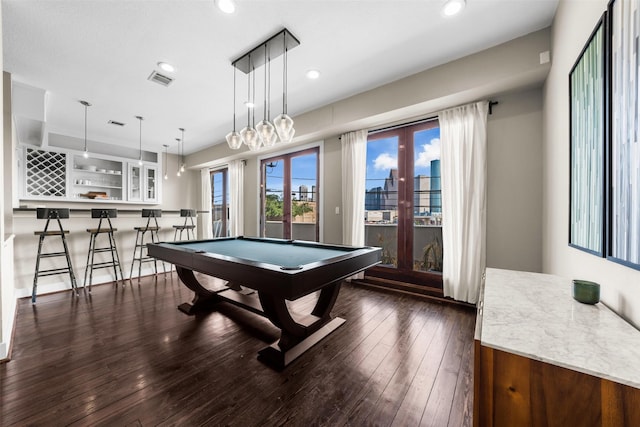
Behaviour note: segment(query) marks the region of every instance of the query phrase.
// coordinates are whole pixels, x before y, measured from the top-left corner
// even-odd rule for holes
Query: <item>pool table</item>
[[[219,302],[228,302],[265,317],[281,330],[280,339],[259,352],[258,359],[277,369],[282,369],[346,321],[338,317],[332,318],[330,312],[337,298],[342,280],[379,263],[381,258],[381,249],[373,247],[354,247],[302,241],[262,238],[234,237],[208,240],[147,244],[149,256],[174,264],[181,281],[196,294],[191,303],[183,303],[178,308],[189,315],[199,311],[213,311]],[[295,300],[316,291],[320,291],[315,307],[309,314],[291,313],[285,300]],[[228,281],[227,287],[221,290],[208,290],[198,280],[193,272],[202,273]]]

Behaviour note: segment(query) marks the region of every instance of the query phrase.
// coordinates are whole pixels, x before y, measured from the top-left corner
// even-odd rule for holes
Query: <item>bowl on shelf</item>
[[[582,303],[589,304],[595,304],[599,302],[600,298],[600,285],[597,283],[591,281],[574,279],[572,282],[572,292],[573,298]]]

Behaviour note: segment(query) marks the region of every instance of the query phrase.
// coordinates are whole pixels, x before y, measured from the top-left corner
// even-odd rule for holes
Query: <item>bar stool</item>
[[[89,292],[91,292],[93,270],[96,269],[113,267],[116,284],[118,281],[118,269],[120,272],[120,277],[124,285],[124,279],[115,240],[114,233],[118,229],[113,227],[110,218],[117,218],[117,209],[91,209],[91,218],[99,218],[98,228],[89,229],[85,230],[90,233],[90,243],[87,258],[87,262],[84,277],[84,285],[86,288],[87,280],[87,273],[89,273]],[[100,253],[102,252],[110,252],[111,256],[111,261],[98,262],[94,262],[95,253]],[[101,234],[106,234],[109,242],[108,246],[96,248],[96,243],[97,237]],[[103,219],[106,219],[107,225],[103,226]]]
[[[36,208],[37,219],[45,219],[47,220],[43,231],[37,231],[33,233],[39,237],[39,241],[32,292],[32,303],[36,303],[37,283],[39,277],[68,273],[71,280],[72,289],[78,297],[79,295],[75,277],[67,244],[66,237],[69,231],[63,229],[60,219],[69,219],[69,208]],[[42,248],[44,239],[49,236],[60,236],[62,241],[64,251],[60,252],[55,252],[43,253]],[[45,258],[62,257],[63,255],[66,259],[67,267],[40,270],[40,259]],[[52,219],[56,220],[59,230],[48,230],[49,226]]]
[[[139,227],[133,227],[136,232],[136,240],[134,248],[134,252],[129,279],[131,280],[135,263],[137,260],[139,264],[138,273],[138,279],[141,275],[142,262],[153,262],[156,276],[158,274],[157,267],[157,260],[154,258],[144,254],[142,250],[146,249],[146,245],[144,242],[145,234],[149,233],[152,243],[156,243],[159,242],[158,232],[160,228],[156,219],[161,216],[162,212],[158,209],[142,209],[142,218],[147,218],[147,222],[145,226]],[[166,275],[166,269],[163,262],[163,270]],[[139,251],[139,255],[135,254]]]
[[[189,235],[190,231],[194,241],[196,239],[195,234],[195,228],[196,226],[193,219],[196,215],[196,211],[193,209],[180,209],[180,217],[184,217],[184,224],[180,225],[173,225],[174,230],[174,241],[176,241],[178,236],[178,230],[179,232],[179,240],[183,240],[182,235],[183,231],[186,231],[186,240],[190,240]],[[190,225],[188,222],[190,219]]]

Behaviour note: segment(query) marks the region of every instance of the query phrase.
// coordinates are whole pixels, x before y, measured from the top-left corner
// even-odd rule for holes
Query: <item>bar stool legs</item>
[[[39,236],[39,242],[32,291],[32,303],[36,302],[38,278],[40,277],[68,273],[71,281],[72,289],[76,296],[79,296],[75,275],[73,269],[66,239],[66,235],[70,232],[63,229],[60,219],[69,218],[69,209],[59,209],[37,208],[37,219],[47,219],[45,226],[43,231],[34,232],[34,234]],[[42,248],[46,236],[60,236],[62,241],[64,251],[43,253]],[[63,267],[44,270],[40,270],[40,262],[42,258],[62,257],[65,256],[67,266]],[[56,219],[59,230],[47,230],[52,219]]]
[[[99,224],[97,229],[86,229],[90,234],[90,241],[84,278],[84,285],[86,288],[87,282],[87,273],[89,276],[89,292],[91,292],[92,284],[92,277],[94,269],[113,267],[116,284],[118,281],[118,270],[120,273],[120,279],[124,286],[124,278],[118,253],[114,233],[117,229],[112,227],[110,219],[117,217],[117,209],[92,209],[92,218],[100,218]],[[94,260],[96,252],[110,252],[111,260],[97,263]],[[106,234],[109,242],[109,246],[101,247],[96,248],[96,243],[97,237],[101,234]],[[103,228],[102,223],[103,219],[107,219],[108,226]]]
[[[142,262],[149,262],[153,261],[155,274],[156,276],[158,274],[157,263],[156,259],[145,254],[146,245],[144,242],[145,234],[149,232],[152,243],[159,243],[159,238],[158,233],[159,227],[156,218],[161,216],[161,211],[153,209],[142,209],[142,217],[148,218],[145,226],[141,227],[133,227],[136,231],[136,242],[135,242],[133,259],[130,272],[129,280],[132,282],[134,266],[137,260],[138,264],[138,280],[141,276]],[[164,273],[166,274],[166,268],[164,263],[162,263]],[[151,226],[151,221],[152,217],[155,224]]]

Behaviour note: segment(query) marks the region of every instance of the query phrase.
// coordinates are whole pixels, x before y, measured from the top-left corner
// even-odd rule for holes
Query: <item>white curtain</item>
[[[343,215],[342,219],[343,235],[343,245],[363,246],[365,242],[364,228],[365,210],[364,202],[365,196],[367,130],[361,130],[341,135],[342,171],[342,203]]]
[[[243,202],[244,188],[244,176],[245,160],[236,160],[231,162],[228,167],[229,177],[230,202],[229,209],[230,213],[229,236],[242,236],[244,233],[244,206]]]
[[[211,209],[212,203],[210,170],[204,167],[201,171],[201,184],[200,207],[201,214],[198,217],[198,224],[201,236],[199,237],[202,239],[208,239],[212,238],[212,232]]]
[[[444,111],[439,114],[441,149],[441,173],[443,233],[443,279],[444,295],[458,300],[476,304],[482,277],[486,264],[486,201],[487,141],[486,130],[488,102],[484,101]]]

